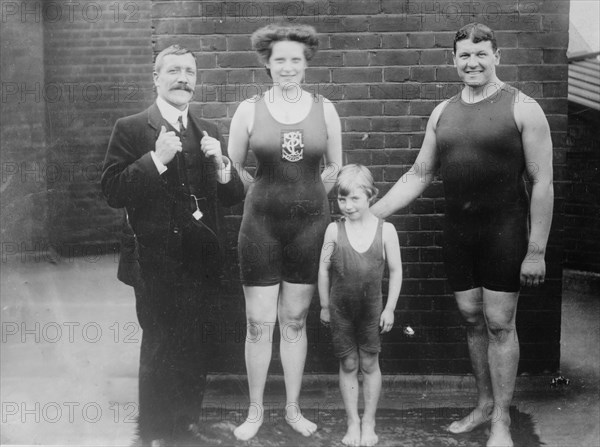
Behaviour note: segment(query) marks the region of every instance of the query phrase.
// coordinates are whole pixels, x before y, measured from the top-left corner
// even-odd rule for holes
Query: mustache
[[[194,88],[186,84],[178,84],[171,88],[171,90],[183,90],[192,93],[194,93]]]

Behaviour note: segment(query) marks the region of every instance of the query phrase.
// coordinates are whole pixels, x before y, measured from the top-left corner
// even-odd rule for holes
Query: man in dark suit
[[[111,207],[125,208],[133,233],[141,281],[135,281],[137,315],[143,331],[139,375],[139,435],[143,444],[156,446],[191,438],[198,433],[198,423],[206,379],[206,345],[202,343],[202,331],[206,316],[206,303],[219,297],[217,287],[220,276],[222,213],[219,206],[231,206],[243,198],[243,186],[236,171],[222,151],[225,147],[216,126],[199,118],[201,109],[198,104],[191,104],[196,82],[196,63],[193,53],[174,44],[157,55],[153,75],[158,97],[155,103],[143,112],[120,119],[116,122],[109,144],[103,168],[102,189]],[[131,257],[122,256],[122,262],[132,262]]]

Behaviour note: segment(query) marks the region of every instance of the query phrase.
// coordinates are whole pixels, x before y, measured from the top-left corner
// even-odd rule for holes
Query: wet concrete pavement
[[[24,445],[130,446],[135,438],[135,417],[137,410],[137,368],[141,336],[136,321],[132,289],[115,280],[115,259],[110,255],[91,262],[81,257],[52,264],[43,259],[25,264],[12,261],[2,264],[0,290],[2,327],[0,392],[2,404],[1,445]],[[561,352],[561,373],[571,381],[568,386],[550,387],[550,377],[519,377],[514,403],[519,433],[518,445],[541,445],[563,447],[595,447],[600,445],[599,379],[600,375],[600,297],[597,277],[585,277],[570,273],[563,297]],[[230,429],[242,420],[247,402],[247,388],[244,377],[211,375],[203,412],[207,433],[199,445],[338,445],[344,426],[343,409],[335,376],[306,376],[302,396],[306,415],[320,424],[318,435],[306,440],[289,430],[282,418],[284,397],[281,377],[270,378],[266,396],[269,417],[259,436],[251,443],[235,443]],[[469,376],[387,376],[384,380],[379,416],[380,445],[390,446],[485,445],[485,430],[468,436],[448,436],[442,429],[457,414],[466,414],[474,401],[473,379]]]

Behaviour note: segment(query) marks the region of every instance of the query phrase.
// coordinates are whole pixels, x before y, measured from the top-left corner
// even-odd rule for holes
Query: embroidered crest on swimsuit
[[[282,158],[288,161],[292,162],[296,162],[302,160],[303,156],[303,150],[304,146],[303,139],[303,130],[299,130],[289,131],[281,131],[282,151]]]

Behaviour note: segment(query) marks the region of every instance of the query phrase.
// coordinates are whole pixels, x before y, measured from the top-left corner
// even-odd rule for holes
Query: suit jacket
[[[139,263],[139,254],[135,235],[130,225],[126,212],[124,211],[121,225],[122,229],[120,244],[119,263],[118,262],[117,276],[118,280],[126,284],[135,288],[141,288],[143,285]]]
[[[153,104],[146,110],[137,114],[119,119],[114,126],[104,163],[101,184],[110,207],[125,208],[136,239],[142,274],[167,280],[179,279],[182,272],[193,275],[215,276],[219,274],[219,242],[223,240],[221,205],[230,206],[242,200],[244,194],[243,185],[235,169],[231,168],[231,180],[225,184],[217,183],[218,173],[213,161],[206,158],[199,147],[203,130],[220,141],[225,156],[225,145],[216,126],[200,118],[200,104],[190,104],[188,114],[188,125],[187,134],[200,136],[197,142],[167,164],[168,171],[160,176],[150,154],[155,148],[155,143],[162,125],[170,127],[162,117],[157,105]],[[199,198],[199,205],[203,215],[202,219],[196,220],[191,216],[196,207],[191,194]]]

